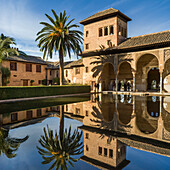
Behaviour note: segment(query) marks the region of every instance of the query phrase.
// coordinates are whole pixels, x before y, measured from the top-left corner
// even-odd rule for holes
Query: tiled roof
[[[107,9],[97,13],[79,22],[82,24],[85,24],[91,21],[95,21],[94,20],[109,16],[116,15],[114,14],[119,14],[123,17],[128,21],[132,20],[131,19],[122,13],[118,10],[113,8],[109,8],[111,9]]]
[[[59,69],[59,62],[47,62],[47,68],[50,69]],[[64,62],[64,66],[65,66],[71,63],[73,61],[67,61],[69,62]]]
[[[83,57],[100,55],[113,54],[117,54],[123,52],[130,52],[144,50],[149,49],[166,47],[170,47],[170,30],[166,30],[168,31],[164,31],[156,33],[148,34],[134,37],[128,38],[117,46],[112,47],[104,50],[96,50],[92,51],[84,52],[82,54]]]
[[[69,68],[79,66],[83,66],[83,59],[79,59],[79,60],[74,61],[66,65],[64,68]]]
[[[5,60],[16,61],[25,62],[32,63],[43,64],[47,64],[46,61],[44,61],[41,57],[29,56],[30,55],[24,56],[21,55],[17,56],[10,56]]]
[[[156,44],[161,43],[170,42],[170,30],[165,31],[156,33],[155,33],[143,35],[129,38],[120,44],[119,43],[118,48],[129,48],[141,46]]]

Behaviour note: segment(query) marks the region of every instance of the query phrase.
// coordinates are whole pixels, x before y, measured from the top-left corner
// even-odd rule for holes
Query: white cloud
[[[0,32],[3,32],[4,34],[12,36],[19,39],[31,40],[35,40],[36,36],[36,34],[40,29],[41,27],[39,23],[40,18],[39,17],[37,14],[30,10],[29,9],[29,5],[27,0],[16,0],[18,1],[10,0],[1,0],[0,5],[1,16],[0,23]]]

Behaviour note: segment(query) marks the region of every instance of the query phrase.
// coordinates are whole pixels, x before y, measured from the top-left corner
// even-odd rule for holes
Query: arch
[[[131,63],[127,61],[124,61],[120,63],[118,67],[118,74],[117,76],[118,82],[122,82],[121,83],[121,84],[119,83],[117,84],[120,85],[118,86],[118,90],[121,90],[121,87],[119,87],[121,85],[123,82],[124,86],[124,91],[128,91],[126,90],[130,91],[130,87],[132,87],[133,76],[132,71]],[[124,82],[125,83],[127,83],[125,84],[129,86],[125,86]]]
[[[155,96],[150,97],[150,95],[147,100],[147,111],[149,115],[150,116],[154,118],[155,118],[159,117],[160,113],[160,104],[159,97]]]
[[[158,91],[159,90],[160,80],[160,73],[158,68],[154,67],[152,68],[149,70],[148,69],[147,76],[147,90],[153,90]]]
[[[121,124],[126,125],[128,125],[129,124],[131,120],[131,116],[133,111],[133,106],[132,102],[128,102],[130,101],[130,96],[123,95],[119,95],[118,98],[117,110],[118,112],[118,118]]]
[[[145,98],[141,98],[140,100],[136,100],[135,102],[136,108],[135,106],[136,120],[136,126],[138,130],[144,134],[153,134],[158,128],[158,118],[152,117],[150,113],[152,112],[153,107],[151,108],[147,108],[148,106],[150,107],[150,104],[147,103],[152,100],[149,95],[149,97]],[[148,112],[149,110],[149,114]]]
[[[114,67],[112,63],[108,62],[104,64],[102,70],[101,78],[102,86],[102,91],[105,90],[113,90],[113,88],[115,85],[115,78]]]
[[[137,71],[137,64],[140,58],[143,56],[151,55],[157,58],[157,59],[159,63],[159,57],[155,54],[151,52],[147,53],[149,52],[145,53],[144,53],[138,56],[135,62],[135,67]]]
[[[112,95],[108,95],[102,94],[101,110],[104,121],[108,123],[109,122],[113,121],[115,109],[115,101]]]
[[[153,68],[159,68],[159,61],[157,57],[158,56],[156,56],[152,54],[147,54],[149,53],[145,54],[141,56],[137,59],[136,66],[136,89],[139,91],[147,91],[148,83],[147,81],[149,69],[150,70]]]
[[[170,92],[170,58],[167,60],[166,61],[164,65],[163,78],[163,87],[165,91]]]
[[[168,96],[167,96],[163,98],[163,109],[162,116],[164,127],[169,133],[170,131],[170,97]]]

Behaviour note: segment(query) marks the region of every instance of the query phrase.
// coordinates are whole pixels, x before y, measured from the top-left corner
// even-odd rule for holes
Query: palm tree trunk
[[[0,129],[2,127],[3,123],[3,116],[4,115],[0,114]]]
[[[0,61],[0,86],[2,86],[2,70],[1,72],[2,65],[2,61]]]
[[[60,105],[60,124],[59,131],[60,139],[61,143],[62,143],[64,131],[64,106],[62,105]]]
[[[60,85],[63,85],[64,83],[64,64],[63,51],[61,48],[59,51],[59,53],[60,67],[59,66],[60,74]]]

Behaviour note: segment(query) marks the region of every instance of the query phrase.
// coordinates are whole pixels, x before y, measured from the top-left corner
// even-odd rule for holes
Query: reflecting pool
[[[31,170],[38,169],[88,169],[170,169],[170,97],[164,97],[148,96],[146,97],[138,96],[116,95],[108,94],[96,94],[89,96],[83,96],[68,98],[52,99],[39,101],[5,104],[0,104],[0,169],[4,170],[11,169],[27,169]]]

